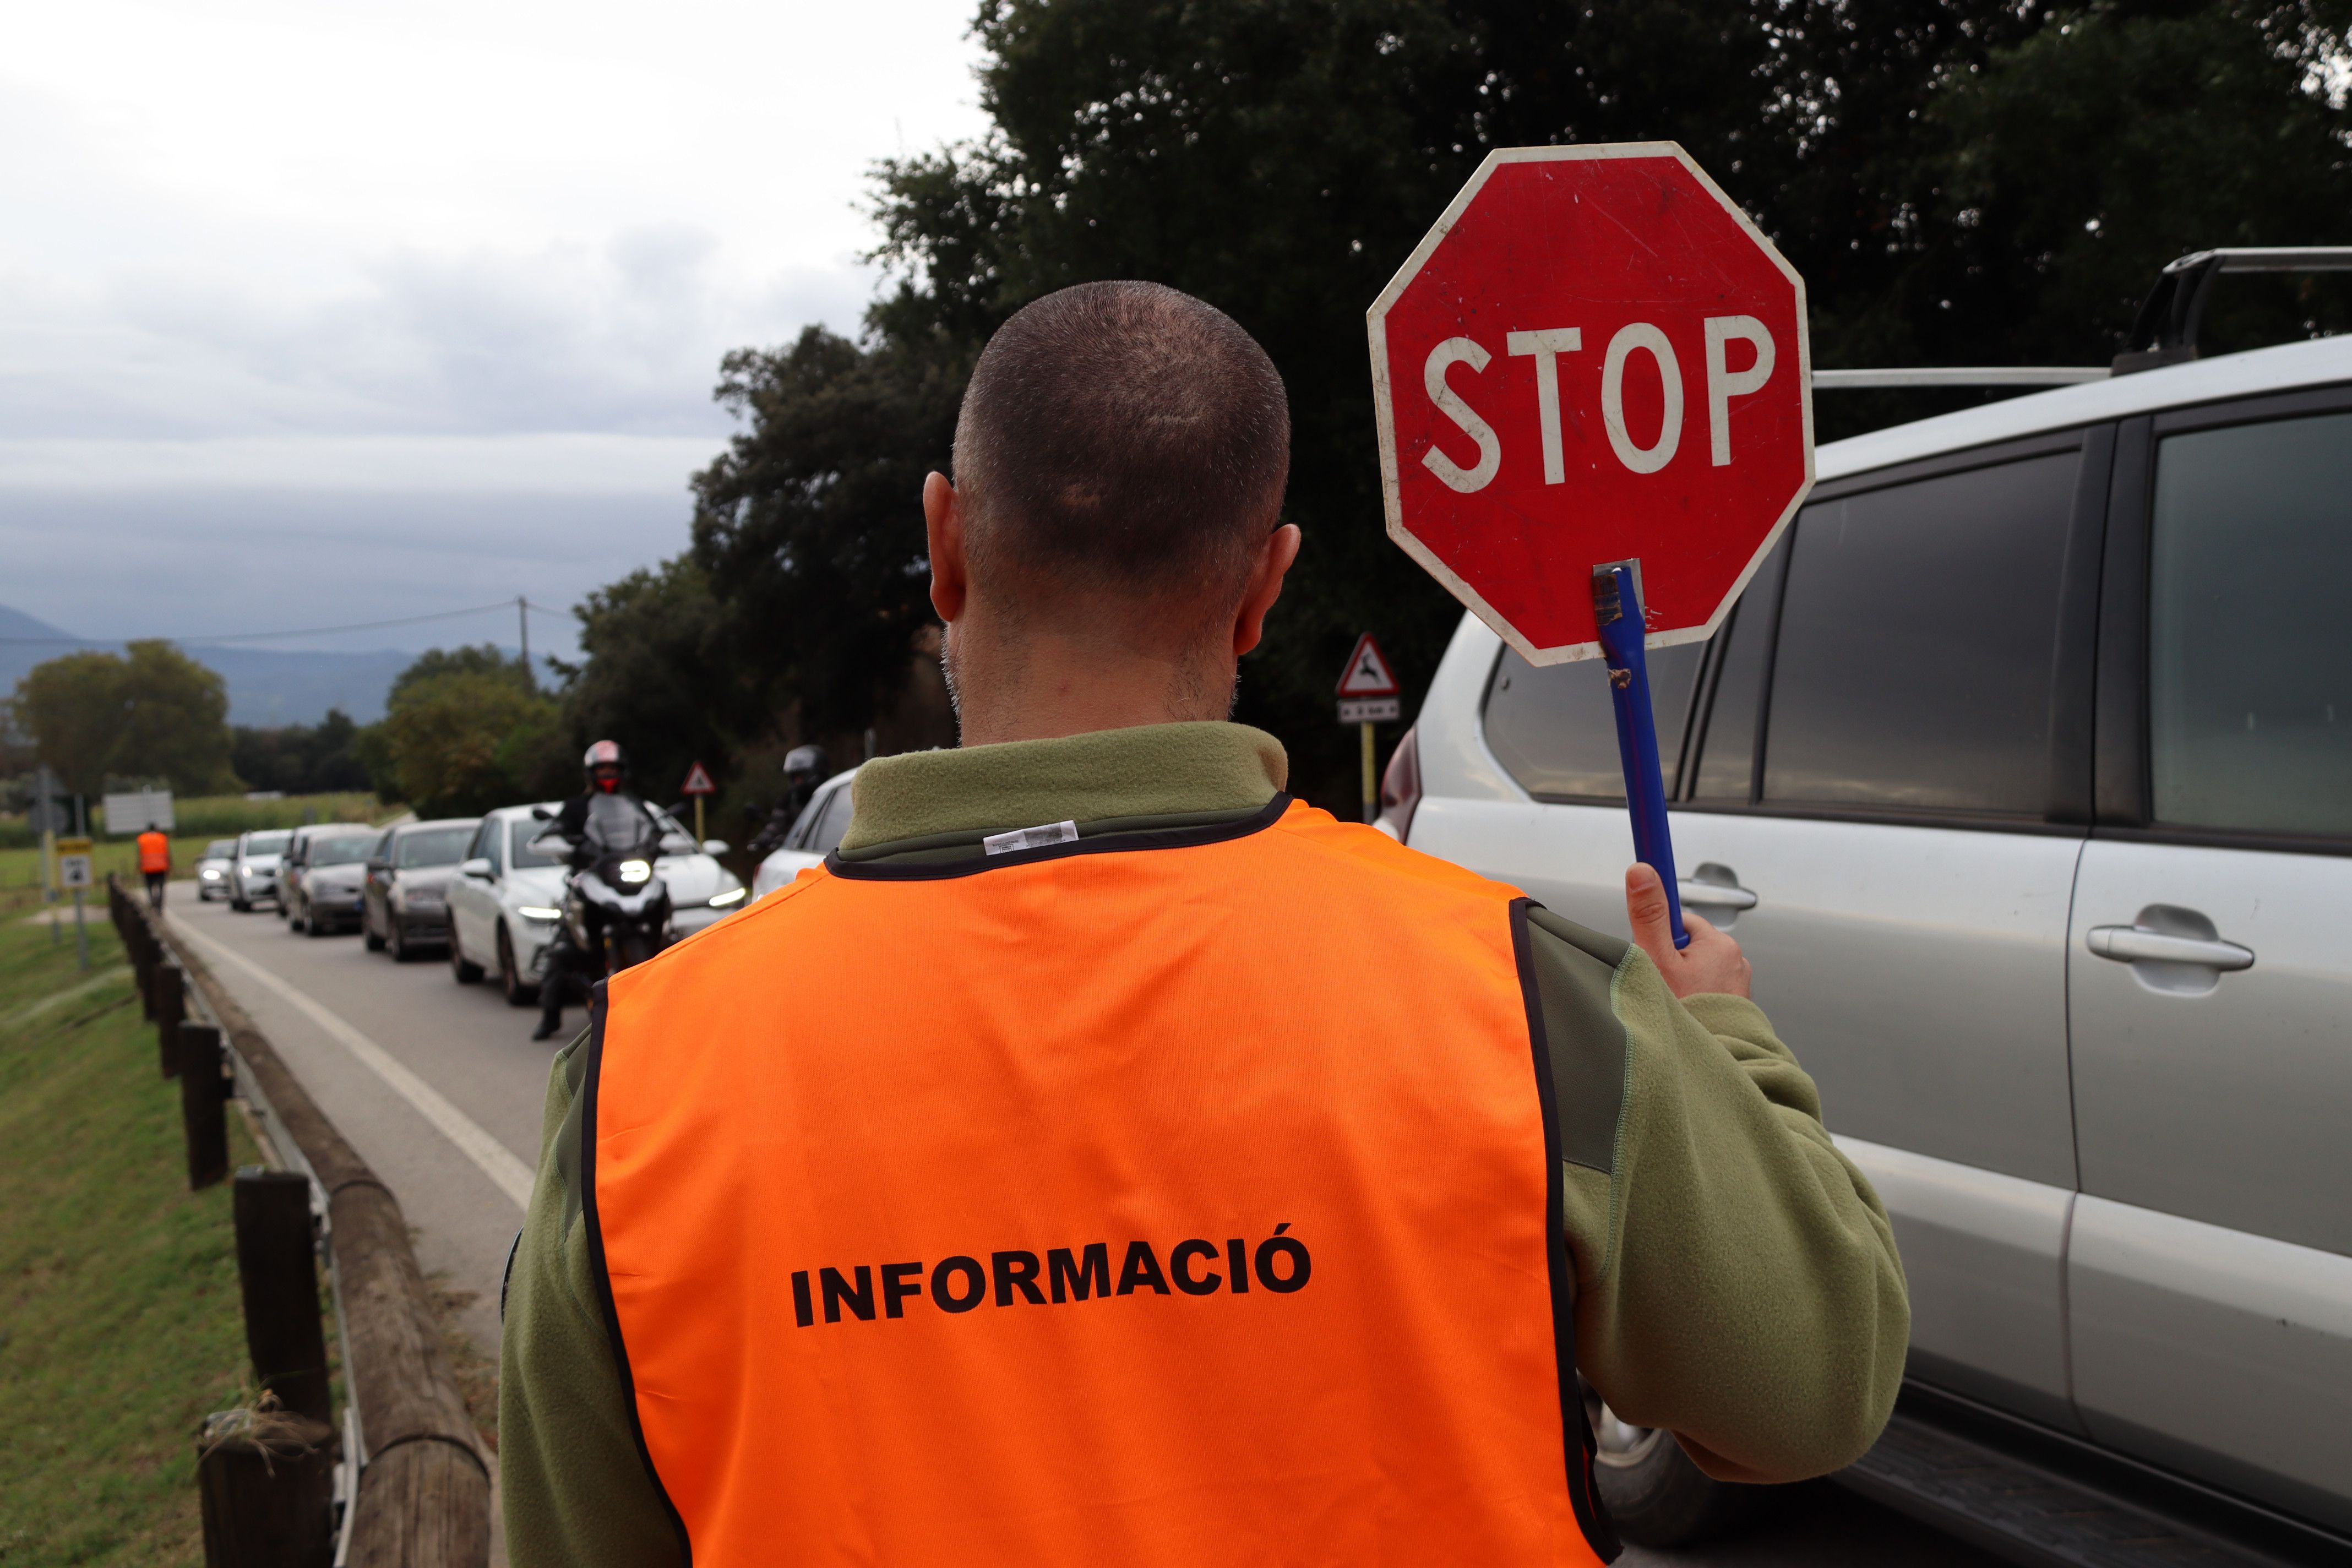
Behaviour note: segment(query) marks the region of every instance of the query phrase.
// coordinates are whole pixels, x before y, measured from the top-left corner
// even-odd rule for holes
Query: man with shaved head
[[[1813,1088],[1752,1002],[1738,946],[1699,919],[1677,952],[1654,875],[1627,873],[1630,942],[1560,921],[1518,894],[1289,798],[1276,738],[1228,721],[1236,679],[1301,545],[1282,517],[1289,421],[1281,377],[1252,337],[1213,306],[1160,285],[1108,281],[1053,293],[1013,315],[984,350],[964,396],[950,478],[932,473],[921,497],[961,747],[872,761],[856,777],[853,822],[824,867],[601,988],[589,1033],[557,1058],[537,1189],[509,1273],[500,1457],[514,1563],[1595,1563],[1613,1557],[1579,1372],[1623,1421],[1666,1429],[1709,1474],[1741,1481],[1792,1480],[1848,1464],[1876,1436],[1899,1384],[1909,1317],[1885,1210],[1822,1131]]]

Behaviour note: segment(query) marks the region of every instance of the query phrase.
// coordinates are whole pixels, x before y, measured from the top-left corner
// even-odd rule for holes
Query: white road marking
[[[234,966],[290,1004],[343,1046],[437,1129],[520,1207],[527,1208],[534,1181],[533,1171],[488,1131],[358,1029],[285,980],[228,947],[179,921],[172,921],[175,933],[194,942],[209,955]]]

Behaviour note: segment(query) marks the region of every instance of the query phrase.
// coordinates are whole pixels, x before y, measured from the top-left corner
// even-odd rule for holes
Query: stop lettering
[[[1809,350],[1802,280],[1742,213],[1675,143],[1507,149],[1491,153],[1368,312],[1387,524],[1391,536],[1533,663],[1548,664],[1598,653],[1590,574],[1597,563],[1638,559],[1651,647],[1709,637],[1812,483]]]

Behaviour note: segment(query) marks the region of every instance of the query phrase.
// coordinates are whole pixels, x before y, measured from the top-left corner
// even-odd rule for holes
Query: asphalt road
[[[493,985],[457,985],[446,961],[394,963],[351,934],[313,939],[292,933],[272,911],[235,914],[226,905],[174,896],[166,912],[247,1010],[323,1110],[394,1194],[413,1228],[421,1267],[475,1296],[459,1321],[487,1354],[497,1354],[499,1291],[509,1249],[520,1228],[537,1150],[548,1072],[560,1041],[531,1042],[537,1012],[509,1007]]]
[[[491,984],[457,985],[444,960],[395,964],[352,935],[311,939],[291,934],[273,912],[236,915],[224,904],[198,904],[188,884],[174,884],[168,914],[196,944],[328,1115],[394,1193],[414,1229],[421,1265],[477,1297],[460,1321],[486,1352],[496,1355],[499,1290],[509,1249],[519,1229],[537,1148],[547,1075],[559,1042],[531,1043],[536,1011],[509,1008]],[[1630,1547],[1620,1561],[1630,1568],[1784,1568],[1900,1563],[1908,1568],[1991,1568],[1999,1560],[1822,1481],[1777,1494],[1761,1519],[1733,1541],[1673,1552]]]

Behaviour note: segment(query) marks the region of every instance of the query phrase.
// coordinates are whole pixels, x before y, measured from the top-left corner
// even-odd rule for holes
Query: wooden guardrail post
[[[198,1190],[225,1180],[228,1173],[226,1104],[230,1088],[220,1031],[210,1026],[184,1021],[180,1026],[177,1044],[183,1118],[191,1191]]]
[[[157,1026],[161,1075],[170,1079],[179,1072],[178,1045],[180,1026],[185,1019],[184,977],[182,969],[174,963],[159,963],[154,969],[151,993],[152,999],[152,1016]]]
[[[290,1412],[324,1423],[331,1419],[309,1180],[299,1173],[245,1167],[236,1173],[233,1200],[236,1242],[249,1357],[260,1385]]]
[[[343,1331],[342,1363],[359,1431],[359,1452],[346,1458],[363,1462],[347,1528],[351,1568],[488,1568],[491,1544],[489,1470],[441,1339],[438,1321],[398,1203],[325,1116],[199,953],[174,942],[135,902],[128,911],[136,928],[163,939],[237,1054],[240,1068],[327,1198]],[[257,1372],[266,1377],[276,1365],[323,1365],[323,1352],[269,1351],[254,1339],[254,1295],[247,1284],[248,1339]],[[315,1274],[310,1279],[309,1323],[318,1332]],[[296,1390],[281,1380],[273,1384],[296,1409]],[[315,1408],[324,1409],[325,1385],[321,1373]],[[239,1172],[236,1185],[242,1200],[247,1173]],[[245,1274],[241,1222],[240,1273]]]
[[[198,1481],[206,1568],[328,1568],[334,1557],[332,1427],[282,1410],[223,1411],[206,1418],[199,1442]]]

